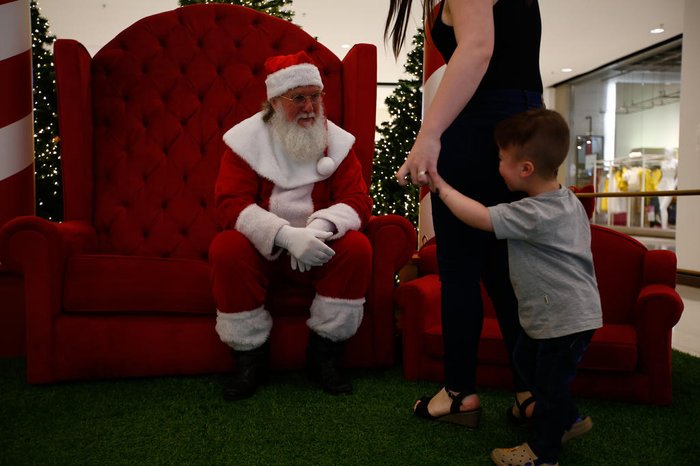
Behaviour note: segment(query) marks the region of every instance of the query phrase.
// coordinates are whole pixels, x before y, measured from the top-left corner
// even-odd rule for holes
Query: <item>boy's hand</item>
[[[439,196],[440,192],[440,188],[446,185],[446,182],[436,173],[428,175],[428,186],[431,192]]]

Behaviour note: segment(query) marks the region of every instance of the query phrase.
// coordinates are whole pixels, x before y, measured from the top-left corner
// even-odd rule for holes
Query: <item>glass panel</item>
[[[626,192],[633,193],[675,190],[677,185],[678,140],[679,136],[681,39],[677,38],[654,48],[569,82],[571,100],[570,119],[572,134],[577,135],[570,156],[570,166],[567,182],[580,187],[592,184],[597,192]],[[601,198],[597,200],[593,223],[645,229],[647,234],[671,232],[675,226],[675,197],[663,196]]]

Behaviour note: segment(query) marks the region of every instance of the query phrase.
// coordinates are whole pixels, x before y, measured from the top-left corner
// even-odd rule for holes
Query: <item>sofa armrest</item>
[[[96,233],[92,226],[85,222],[80,221],[52,222],[37,216],[22,216],[11,220],[0,228],[0,261],[11,270],[25,274],[30,273],[35,263],[34,259],[40,257],[47,268],[42,273],[62,272],[67,257],[74,254],[92,252],[96,245]],[[40,251],[42,247],[46,249]]]
[[[38,217],[25,216],[16,218],[5,224],[0,230],[0,261],[10,269],[23,275],[25,291],[24,295],[26,327],[26,341],[32,343],[27,345],[27,380],[31,383],[41,383],[53,381],[51,360],[54,356],[53,331],[54,320],[59,316],[61,307],[64,275],[66,260],[69,255],[93,249],[96,236],[92,228],[84,222],[54,223]]]
[[[655,404],[664,405],[670,404],[672,400],[671,365],[672,350],[671,341],[673,326],[679,321],[684,305],[682,300],[674,288],[661,284],[654,284],[643,287],[637,299],[635,315],[635,324],[637,331],[639,358],[638,362],[640,371],[648,375],[651,389],[650,397]]]

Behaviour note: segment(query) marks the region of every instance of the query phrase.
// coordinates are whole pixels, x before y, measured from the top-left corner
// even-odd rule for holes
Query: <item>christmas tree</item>
[[[57,221],[62,220],[62,192],[60,180],[60,159],[58,147],[58,126],[56,108],[55,74],[51,49],[55,36],[49,34],[48,21],[40,15],[36,0],[32,0],[30,4],[32,29],[32,51],[33,73],[35,177],[36,189],[36,214],[47,219]]]
[[[292,0],[180,0],[179,2],[180,6],[184,6],[196,4],[209,3],[220,3],[245,6],[286,20],[291,21],[294,15],[292,11],[285,9],[285,7],[292,4]]]
[[[412,49],[408,54],[404,70],[412,77],[408,79],[401,79],[393,93],[385,101],[392,120],[382,123],[377,129],[380,137],[375,146],[372,182],[370,191],[374,202],[374,213],[378,215],[394,213],[404,216],[417,226],[418,220],[419,188],[411,184],[400,186],[397,181],[395,175],[410,151],[421,125],[422,99],[423,49],[424,39],[420,28],[412,40]]]

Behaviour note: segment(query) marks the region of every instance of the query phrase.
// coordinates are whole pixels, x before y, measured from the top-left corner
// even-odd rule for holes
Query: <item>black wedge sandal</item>
[[[463,392],[454,394],[447,390],[446,391],[452,401],[449,413],[439,416],[433,416],[428,410],[428,405],[432,397],[425,396],[419,399],[414,410],[415,415],[422,418],[434,421],[446,422],[460,425],[469,428],[474,429],[478,428],[481,415],[481,407],[472,410],[462,411],[460,409],[463,399],[473,393]]]
[[[531,405],[536,401],[534,396],[527,397],[521,404],[518,400],[516,395],[514,405],[509,407],[506,412],[507,417],[510,423],[516,426],[524,426],[530,423],[532,416],[527,416],[527,408]],[[518,415],[515,415],[513,409],[517,407]]]

